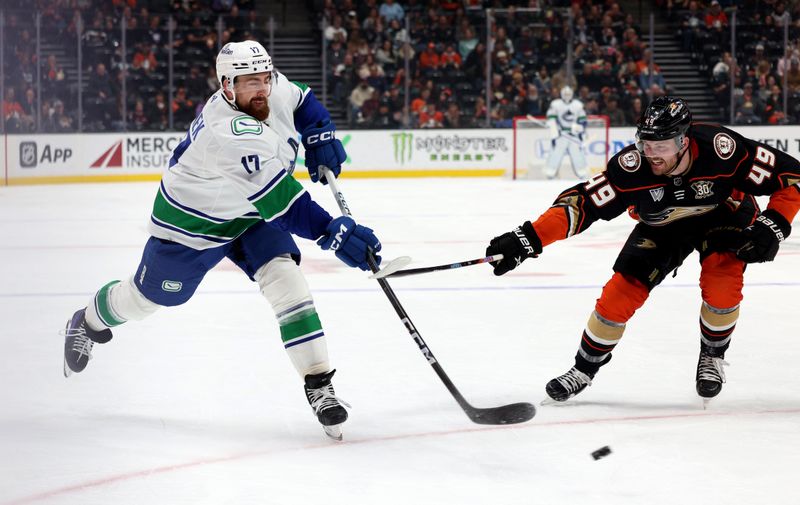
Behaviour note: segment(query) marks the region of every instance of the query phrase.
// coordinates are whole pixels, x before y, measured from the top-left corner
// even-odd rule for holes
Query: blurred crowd
[[[486,80],[487,58],[491,59],[490,119],[494,127],[510,126],[515,115],[542,115],[564,85],[572,85],[588,114],[608,114],[613,126],[631,124],[652,96],[664,95],[667,87],[657,65],[651,66],[639,24],[615,2],[563,1],[538,1],[520,2],[497,0],[492,2],[435,0],[428,1],[364,0],[326,0],[320,21],[328,48],[327,76],[336,100],[348,102],[351,127],[396,127],[408,119],[410,128],[473,127],[486,125]],[[407,70],[410,78],[410,108],[405,111],[402,97]],[[573,75],[569,79],[565,62],[572,31]],[[508,10],[496,13],[487,39],[486,7]],[[569,9],[574,25],[569,25]]]
[[[486,126],[507,127],[517,115],[543,115],[564,84],[572,86],[588,113],[609,115],[611,126],[632,125],[649,100],[670,90],[635,18],[615,1],[553,0],[305,0],[326,49],[327,65],[324,71],[330,103],[342,105],[350,128],[446,128]],[[5,0],[3,121],[7,132],[77,132],[79,120],[84,131],[131,130],[165,131],[171,127],[183,131],[217,85],[213,61],[221,43],[248,38],[264,41],[267,31],[254,0]],[[690,59],[704,71],[722,114],[728,114],[733,99],[736,124],[780,124],[800,122],[800,1],[755,0],[735,1],[658,0],[654,6],[658,15],[680,27],[674,35]],[[170,102],[168,90],[168,16],[173,16],[173,96]],[[736,64],[731,51],[730,26],[734,3],[737,17]],[[35,16],[41,12],[41,61],[37,61]],[[77,44],[79,18],[81,22],[82,78],[79,83]],[[486,8],[501,9],[487,29]],[[783,51],[783,25],[789,26],[789,49]],[[486,75],[490,64],[490,93],[487,106]],[[790,94],[787,108],[783,105],[784,82]],[[121,22],[127,23],[123,45]],[[76,117],[80,99],[84,115]],[[223,13],[224,25],[216,26]]]
[[[663,6],[668,17],[679,24],[679,37],[683,48],[694,62],[702,67],[725,119],[729,118],[731,101],[734,105],[734,124],[797,124],[800,120],[800,50],[797,43],[800,38],[800,2],[713,0],[707,4],[693,0],[667,0]],[[735,60],[731,40],[731,26],[734,6],[736,18]],[[788,91],[787,107],[784,109],[784,85]],[[790,46],[784,50],[784,30]]]

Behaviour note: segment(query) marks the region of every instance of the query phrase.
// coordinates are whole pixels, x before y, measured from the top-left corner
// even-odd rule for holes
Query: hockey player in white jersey
[[[84,371],[95,343],[106,343],[112,338],[111,328],[130,320],[141,320],[163,306],[175,306],[188,301],[207,272],[226,256],[255,281],[271,306],[280,325],[281,338],[292,363],[304,382],[307,400],[328,435],[341,440],[341,425],[348,416],[330,381],[333,374],[323,329],[307,284],[299,267],[300,255],[292,234],[315,241],[349,266],[368,271],[367,254],[380,252],[381,246],[373,231],[344,216],[334,218],[314,201],[292,175],[298,148],[297,131],[306,149],[306,163],[313,182],[320,181],[320,166],[328,166],[336,177],[346,156],[327,111],[305,85],[290,81],[273,67],[271,58],[260,43],[249,41],[225,44],[217,58],[216,67],[221,89],[211,96],[172,155],[156,196],[149,225],[150,235],[136,273],[126,280],[109,282],[98,291],[86,307],[75,312],[65,329],[64,375]]]
[[[547,159],[544,169],[544,175],[551,180],[557,176],[564,156],[568,154],[573,171],[578,178],[584,179],[588,177],[586,160],[583,150],[583,138],[586,125],[586,115],[581,101],[573,98],[573,90],[568,86],[564,86],[560,92],[561,98],[555,100],[551,103],[547,113],[547,121],[551,134],[552,150]]]

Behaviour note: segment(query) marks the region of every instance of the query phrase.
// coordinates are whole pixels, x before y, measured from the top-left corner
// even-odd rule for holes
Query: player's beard
[[[239,108],[244,112],[260,121],[264,121],[268,118],[270,111],[269,106],[268,97],[261,97],[257,96],[250,99],[248,103],[244,106],[240,105]]]

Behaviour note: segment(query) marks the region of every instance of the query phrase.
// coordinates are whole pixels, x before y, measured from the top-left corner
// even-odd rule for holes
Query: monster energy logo
[[[411,160],[413,149],[413,134],[404,132],[402,133],[398,133],[392,134],[394,157],[395,161],[400,163],[401,165]]]

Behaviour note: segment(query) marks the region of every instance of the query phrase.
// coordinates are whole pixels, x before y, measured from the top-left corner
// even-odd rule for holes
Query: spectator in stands
[[[439,68],[441,61],[440,56],[436,49],[436,46],[434,42],[429,42],[425,51],[420,54],[419,61],[419,68],[423,73],[427,73],[431,71]]]
[[[766,122],[773,125],[780,124],[786,124],[788,121],[783,106],[783,98],[780,86],[774,83],[771,88],[770,93],[766,101],[765,112]]]
[[[609,117],[609,126],[626,126],[626,120],[624,112],[618,107],[619,101],[617,95],[611,95],[606,102],[604,110],[601,110],[601,113]]]
[[[387,22],[391,22],[394,20],[403,21],[405,14],[403,7],[398,4],[393,0],[385,0],[385,2],[381,5],[379,10],[380,16],[384,18]]]
[[[174,124],[177,129],[183,129],[188,128],[189,123],[194,119],[194,110],[195,104],[187,95],[187,91],[185,86],[178,86],[178,87],[173,98],[172,107]]]
[[[680,32],[681,36],[683,50],[689,52],[695,52],[699,49],[695,45],[696,41],[702,38],[701,30],[704,23],[704,16],[697,1],[693,0],[688,3],[688,10],[684,15],[681,24]]]
[[[774,4],[774,10],[770,15],[773,19],[775,25],[782,28],[785,24],[789,24],[792,18],[790,14],[786,9],[786,5],[784,1],[779,1]]]
[[[464,61],[477,45],[479,41],[475,34],[474,29],[469,25],[464,32],[463,36],[458,39],[458,47],[459,53]]]
[[[362,79],[358,85],[352,91],[350,95],[349,100],[353,118],[357,118],[361,112],[361,109],[366,101],[370,99],[375,91],[374,88],[370,87],[368,83],[365,79]]]
[[[5,98],[3,104],[3,118],[5,122],[5,131],[11,133],[18,133],[24,131],[25,126],[30,122],[25,116],[24,110],[16,98],[16,92],[14,86],[6,88]]]
[[[389,101],[385,99],[381,99],[379,103],[378,109],[372,121],[369,126],[372,128],[383,129],[392,129],[397,128],[399,124],[391,110],[391,106]]]
[[[418,115],[424,106],[431,101],[431,90],[426,88],[421,91],[419,96],[412,100],[410,105],[411,109],[411,112]]]
[[[149,123],[150,121],[146,112],[145,109],[143,100],[140,98],[136,100],[133,110],[129,114],[128,123],[130,129],[137,131],[142,131],[148,129]]]
[[[356,118],[357,123],[366,126],[373,124],[377,117],[380,106],[380,93],[376,90],[374,90],[368,99],[364,101]]]
[[[741,96],[736,97],[734,101],[736,114],[734,120],[735,124],[761,124],[764,111],[764,105],[758,97],[753,92],[753,84],[749,82],[744,85],[743,92]]]
[[[642,114],[643,110],[643,106],[641,98],[636,97],[632,99],[630,108],[626,111],[627,113],[627,124],[634,124],[638,121]]]
[[[386,90],[387,85],[385,76],[382,67],[375,63],[374,63],[369,66],[369,73],[366,79],[369,86],[375,89],[379,94],[383,94]]]
[[[102,63],[98,63],[93,74],[89,80],[85,94],[87,107],[86,108],[86,115],[89,122],[97,123],[105,129],[109,128],[116,106],[116,99],[110,76],[107,71],[106,66]]]
[[[464,70],[470,78],[479,78],[483,75],[485,75],[486,63],[486,56],[485,43],[479,42],[475,47],[472,52],[470,52],[464,64]]]
[[[45,132],[52,133],[61,133],[74,131],[73,122],[73,118],[65,112],[63,101],[57,99],[53,102],[52,107],[48,108],[43,123],[43,128]]]
[[[460,54],[456,52],[453,44],[448,44],[445,51],[440,58],[440,63],[443,68],[452,68],[459,69],[462,65],[462,60]]]
[[[643,89],[648,89],[654,84],[663,90],[667,87],[659,65],[652,61],[652,53],[650,49],[645,49],[642,54],[642,59],[636,63],[639,74],[639,86]],[[653,72],[651,76],[650,74],[651,64]]]
[[[800,92],[800,59],[793,57],[790,61],[789,69],[786,73],[786,82],[789,89],[791,93],[796,93]]]
[[[728,19],[726,13],[722,10],[718,0],[712,0],[708,10],[705,15],[704,20],[705,24],[708,29],[718,29],[728,26]]]
[[[419,128],[442,128],[443,126],[444,116],[441,111],[437,110],[436,104],[433,101],[421,108],[419,115]]]
[[[209,96],[207,83],[205,77],[200,73],[200,69],[197,65],[193,65],[190,69],[189,75],[186,78],[186,88],[188,96],[195,102],[204,100]]]
[[[163,92],[158,92],[149,106],[150,124],[150,129],[163,131],[168,128],[169,120],[169,105]]]
[[[347,30],[343,26],[343,21],[341,16],[338,15],[333,18],[333,23],[329,25],[325,28],[324,34],[325,38],[329,41],[333,41],[337,35],[341,36],[342,40],[346,42],[348,38],[348,34]]]
[[[529,83],[527,86],[527,92],[524,101],[521,105],[521,114],[524,115],[538,116],[543,115],[544,111],[543,106],[543,101],[538,88],[535,84]]]
[[[443,121],[443,126],[446,128],[461,128],[465,126],[462,123],[461,113],[458,104],[454,101],[450,101],[447,106],[447,110],[444,114]]]
[[[375,54],[375,61],[385,69],[396,69],[398,65],[397,58],[390,39],[385,39],[380,47]]]
[[[136,71],[141,71],[147,74],[149,74],[156,70],[157,65],[158,65],[153,47],[149,42],[143,42],[137,45],[137,49],[133,57],[131,64],[131,68]]]
[[[54,54],[50,54],[47,58],[42,70],[43,91],[44,91],[50,95],[54,95],[61,90],[65,76],[64,70],[57,62]]]

